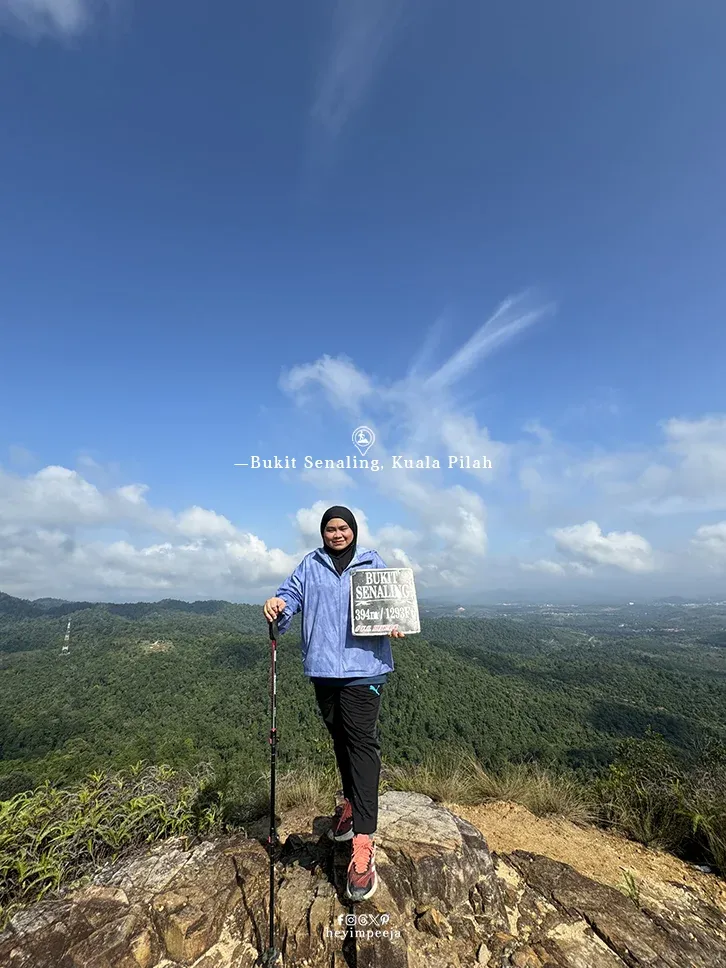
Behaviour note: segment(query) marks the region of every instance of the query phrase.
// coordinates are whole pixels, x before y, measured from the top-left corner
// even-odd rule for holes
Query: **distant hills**
[[[132,618],[139,618],[164,612],[175,612],[202,615],[212,615],[217,614],[233,606],[228,602],[220,600],[202,600],[193,602],[171,599],[166,599],[155,602],[112,603],[104,602],[70,601],[61,599],[45,598],[34,600],[25,600],[0,592],[0,615],[15,617],[56,617],[93,608],[102,608],[111,614]]]
[[[48,597],[29,600],[16,597],[0,591],[0,615],[15,617],[56,617],[92,608],[102,607],[112,614],[134,618],[165,612],[175,612],[202,615],[214,615],[240,605],[223,600],[197,600],[192,602],[175,599],[165,599],[153,602],[130,602],[120,603],[77,601]],[[524,593],[518,594],[499,589],[474,600],[462,599],[418,598],[422,615],[438,616],[461,614],[496,607],[526,608],[551,606],[560,608],[621,607],[629,602],[620,597],[575,601],[571,598],[543,597],[536,598]],[[685,597],[680,594],[647,599],[643,598],[634,599],[638,606],[659,605],[713,604],[725,601],[723,597]],[[241,607],[258,608],[262,605],[245,604]]]

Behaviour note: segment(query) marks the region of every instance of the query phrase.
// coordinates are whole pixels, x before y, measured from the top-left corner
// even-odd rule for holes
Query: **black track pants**
[[[378,717],[384,684],[365,685],[329,686],[316,682],[314,686],[319,708],[332,739],[344,794],[352,803],[354,833],[372,834],[376,831],[378,816],[378,790],[381,765],[380,742]]]

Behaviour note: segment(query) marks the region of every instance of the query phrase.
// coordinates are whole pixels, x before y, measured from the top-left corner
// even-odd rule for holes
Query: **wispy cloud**
[[[319,76],[316,94],[311,112],[313,121],[323,129],[329,138],[335,139],[353,114],[361,105],[393,44],[399,23],[409,0],[337,0],[333,16],[331,44],[324,66]]]
[[[88,27],[101,7],[109,0],[0,0],[0,26],[27,32],[33,35],[56,34],[63,36],[72,36],[80,33]]]
[[[422,588],[470,583],[488,550],[487,510],[480,494],[459,484],[451,485],[445,474],[393,468],[392,455],[415,455],[440,453],[488,456],[493,470],[474,468],[466,472],[477,487],[489,485],[490,477],[505,474],[509,448],[493,438],[471,413],[462,412],[452,401],[460,380],[494,352],[537,321],[549,308],[533,304],[527,295],[509,297],[475,333],[439,367],[429,370],[444,321],[436,323],[422,350],[402,380],[390,383],[376,379],[347,358],[324,356],[313,362],[294,366],[282,376],[279,386],[303,407],[314,403],[317,390],[331,411],[346,416],[352,426],[364,422],[376,432],[375,457],[381,461],[381,469],[369,482],[383,497],[399,505],[418,521],[418,531],[400,537],[378,536],[378,544],[390,561],[412,561],[418,569]],[[328,494],[330,481],[322,480],[323,487]]]
[[[444,390],[454,385],[468,372],[473,369],[486,357],[536,322],[553,307],[549,306],[530,306],[527,293],[506,299],[488,320],[441,366],[426,379],[426,389],[430,392]]]
[[[429,328],[427,332],[420,350],[408,370],[408,379],[425,379],[425,373],[431,369],[432,363],[439,349],[447,327],[451,327],[451,320],[449,312],[443,312]]]

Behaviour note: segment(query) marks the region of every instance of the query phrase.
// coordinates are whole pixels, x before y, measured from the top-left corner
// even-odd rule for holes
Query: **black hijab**
[[[339,575],[349,565],[355,554],[356,549],[358,529],[355,517],[348,508],[341,506],[334,506],[327,509],[323,515],[320,527],[324,550],[328,553],[336,570]],[[327,523],[334,518],[339,518],[346,522],[353,532],[353,539],[349,545],[342,549],[334,549],[327,546],[324,539],[324,530]]]

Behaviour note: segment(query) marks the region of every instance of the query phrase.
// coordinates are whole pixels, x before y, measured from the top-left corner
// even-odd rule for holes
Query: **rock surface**
[[[422,794],[389,792],[381,796],[376,840],[379,889],[370,901],[352,906],[343,896],[350,844],[335,845],[326,838],[330,818],[315,818],[312,830],[286,831],[276,866],[276,939],[287,968],[641,968],[726,968],[726,927],[721,911],[696,898],[652,909],[541,854],[518,851],[498,857],[491,853],[480,830]],[[0,939],[0,967],[18,968],[254,968],[268,943],[269,861],[264,843],[241,834],[208,841],[188,850],[172,840],[98,873],[93,885],[18,913]]]

